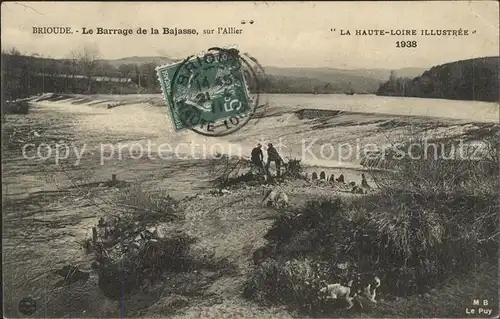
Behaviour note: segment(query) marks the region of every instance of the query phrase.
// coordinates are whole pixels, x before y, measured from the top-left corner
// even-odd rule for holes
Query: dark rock
[[[359,194],[365,194],[365,191],[361,188],[357,186],[354,186],[351,191],[352,193]]]
[[[104,227],[105,225],[105,221],[103,217],[101,217],[98,222],[98,226],[100,227]]]
[[[57,274],[65,278],[57,284],[64,285],[69,285],[75,283],[79,281],[86,281],[89,279],[90,273],[88,272],[84,272],[78,269],[78,267],[70,265],[67,265],[55,271],[53,271]]]
[[[362,175],[362,179],[361,183],[362,187],[366,188],[370,188],[370,186],[368,185],[364,172]]]
[[[88,255],[94,251],[94,245],[92,240],[88,239],[86,239],[83,244],[83,248]]]

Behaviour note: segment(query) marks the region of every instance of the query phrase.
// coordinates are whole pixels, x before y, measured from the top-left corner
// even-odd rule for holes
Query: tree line
[[[498,101],[499,97],[499,91],[498,82],[499,76],[498,65],[499,61],[497,56],[481,58],[459,61],[433,67],[418,77],[412,79],[410,78],[397,77],[395,72],[391,72],[390,79],[386,82],[381,84],[376,95],[391,96],[398,96],[453,99],[462,100]]]
[[[57,59],[45,58],[35,55],[28,56],[23,54],[16,49],[12,49],[8,51],[2,51],[1,79],[3,84],[2,100],[14,100],[46,92],[59,93],[96,94],[161,93],[156,76],[156,63],[147,63],[142,65],[130,64],[123,64],[116,67],[105,61],[99,59],[99,55],[97,51],[86,48],[80,52],[73,53],[71,58],[65,59]]]
[[[123,64],[115,66],[100,58],[99,52],[90,48],[84,48],[79,52],[72,52],[70,58],[64,59],[57,59],[47,58],[36,55],[25,55],[15,49],[7,51],[2,51],[2,64],[3,100],[13,100],[47,92],[73,94],[126,94],[149,93],[162,93],[157,77],[156,70],[157,65],[153,62],[140,64]],[[248,83],[249,89],[254,92],[258,89],[261,93],[344,93],[350,89],[350,83],[330,82],[313,78],[290,76],[267,75],[258,79],[258,84],[252,81]]]

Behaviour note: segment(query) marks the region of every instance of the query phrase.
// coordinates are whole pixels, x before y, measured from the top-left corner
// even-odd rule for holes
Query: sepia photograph
[[[494,318],[499,316],[500,155],[500,76],[499,3],[495,1],[266,1],[222,2],[3,1],[1,5],[2,265],[3,317],[8,318]]]

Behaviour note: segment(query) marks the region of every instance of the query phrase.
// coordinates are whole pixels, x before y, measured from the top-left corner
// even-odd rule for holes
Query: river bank
[[[379,144],[387,135],[403,137],[409,127],[418,127],[422,132],[443,131],[460,137],[465,132],[472,136],[485,131],[494,133],[495,126],[490,123],[478,124],[463,120],[411,120],[395,117],[344,114],[340,117],[301,119],[273,104],[269,109],[269,116],[249,125],[246,132],[223,140],[207,141],[191,132],[176,135],[161,108],[156,107],[157,96],[128,97],[130,103],[108,110],[106,104],[122,102],[111,96],[85,97],[77,96],[70,99],[35,102],[28,115],[8,115],[3,130],[9,134],[3,145],[2,168],[4,271],[6,315],[14,317],[19,315],[17,304],[22,297],[31,296],[38,302],[36,316],[59,317],[117,317],[121,315],[149,317],[163,316],[170,311],[178,317],[204,316],[209,317],[239,316],[244,317],[290,317],[297,314],[283,306],[263,307],[241,297],[243,284],[254,270],[252,252],[266,244],[264,236],[280,212],[260,205],[263,187],[248,185],[232,190],[223,196],[212,195],[213,181],[221,172],[209,156],[219,150],[214,147],[204,159],[200,148],[185,158],[161,159],[157,152],[151,152],[155,159],[135,153],[125,146],[121,157],[111,156],[102,161],[101,144],[146,145],[148,141],[175,146],[178,142],[224,146],[229,151],[228,144],[238,145],[244,156],[261,137],[283,138],[284,154],[287,158],[301,157],[302,140],[309,141],[317,140],[310,150],[319,157],[321,145],[328,142],[333,145],[358,139],[364,144],[371,142]],[[218,277],[208,273],[200,277],[190,274],[183,278],[193,287],[184,287],[174,293],[164,285],[181,283],[166,281],[154,289],[155,293],[132,296],[125,303],[107,298],[98,287],[98,277],[90,267],[92,256],[85,254],[81,244],[91,236],[91,230],[100,218],[119,212],[122,198],[135,189],[147,194],[169,194],[181,202],[179,209],[184,215],[183,220],[163,226],[167,229],[182,231],[199,239],[194,248],[213,253],[214,258],[224,258],[236,268],[235,272]],[[458,314],[471,297],[495,289],[492,266],[487,264],[473,273],[447,281],[426,295],[392,299],[382,295],[380,304],[370,312],[360,315],[407,316],[410,312],[416,316],[444,316],[450,312],[445,303],[458,305],[452,310]],[[288,194],[293,208],[309,200],[321,200],[325,198],[349,198],[355,196],[338,190],[326,184],[309,180],[290,180],[280,185]],[[335,158],[322,159],[304,157],[305,173],[325,171],[329,175],[344,175],[347,181],[361,182],[360,174],[367,171],[359,162],[346,160],[340,164]],[[86,145],[81,157],[71,153],[57,164],[52,156],[44,160],[35,158],[25,159],[21,148],[28,143],[53,145],[72,142],[81,150]],[[91,274],[87,282],[61,287],[54,286],[60,278],[52,272],[68,264],[72,264]],[[107,187],[106,183],[115,174],[125,187]],[[172,306],[174,295],[182,295],[182,307]],[[203,282],[203,288],[193,284],[197,281]],[[368,183],[375,186],[369,175]],[[277,124],[281,132],[275,133]]]

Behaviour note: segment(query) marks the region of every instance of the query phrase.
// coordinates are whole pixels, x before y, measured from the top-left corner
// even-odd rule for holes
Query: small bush
[[[280,301],[280,298],[277,292],[279,291],[279,287],[281,266],[275,260],[267,260],[262,263],[259,268],[255,271],[250,279],[246,281],[243,292],[244,296],[263,303],[272,303]]]
[[[272,260],[264,261],[245,284],[243,293],[245,297],[266,304],[277,304],[282,303],[293,305],[302,311],[310,311],[314,308],[321,308],[325,302],[324,296],[320,295],[320,290],[325,280],[331,277],[330,268],[326,263],[316,262],[310,259],[295,259],[282,263]]]
[[[98,285],[108,298],[116,299],[141,291],[148,291],[148,283],[171,280],[175,283],[182,281],[179,276],[191,277],[195,270],[202,269],[212,272],[213,278],[219,277],[224,273],[234,271],[234,267],[226,260],[218,258],[202,249],[195,250],[191,247],[198,240],[182,232],[175,231],[171,233],[160,232],[159,224],[172,221],[180,215],[177,202],[170,195],[159,192],[146,193],[136,186],[124,190],[119,204],[127,210],[123,213],[101,218],[98,223],[93,229],[93,239],[84,241],[84,248],[95,253],[95,260],[92,267],[99,273]],[[202,290],[203,283],[184,282],[186,287],[198,286],[197,290]],[[172,277],[171,273],[177,274]]]
[[[154,223],[172,221],[180,217],[177,210],[178,202],[168,194],[161,192],[157,192],[147,193],[143,191],[139,185],[134,185],[126,189],[121,193],[120,203],[118,204],[134,215],[131,219],[135,222],[139,222],[142,226]]]
[[[286,163],[285,168],[285,172],[283,173],[283,177],[298,178],[303,178],[303,168],[301,164],[301,159],[291,159]]]
[[[339,199],[333,201],[327,200],[319,202],[317,201],[310,201],[306,203],[304,207],[293,213],[280,215],[274,223],[273,226],[266,235],[265,238],[269,240],[280,241],[287,241],[290,237],[303,230],[318,229],[334,219],[343,211],[345,206]]]

